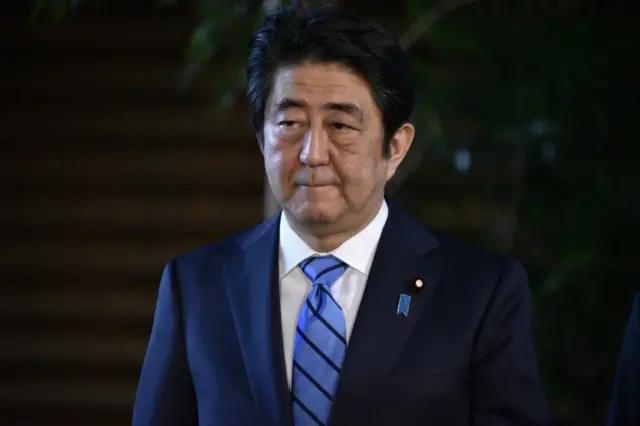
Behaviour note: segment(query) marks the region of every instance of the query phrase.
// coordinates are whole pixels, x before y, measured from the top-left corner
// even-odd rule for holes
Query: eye
[[[332,122],[331,125],[333,129],[339,132],[346,132],[352,130],[353,130],[353,128],[343,123],[339,122]]]
[[[287,139],[296,138],[296,140],[303,130],[304,126],[303,122],[291,120],[282,120],[277,123],[276,134],[281,138]]]
[[[278,123],[278,126],[288,128],[294,127],[294,126],[298,125],[298,123],[294,121],[288,120],[283,120]]]

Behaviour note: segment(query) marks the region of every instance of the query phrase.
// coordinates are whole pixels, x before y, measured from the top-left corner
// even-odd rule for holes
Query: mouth
[[[297,185],[301,187],[314,188],[320,188],[334,186],[333,184],[308,184],[300,183]]]

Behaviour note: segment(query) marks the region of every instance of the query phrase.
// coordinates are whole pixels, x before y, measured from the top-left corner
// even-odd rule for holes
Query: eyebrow
[[[291,98],[285,97],[276,104],[274,109],[276,112],[280,112],[296,108],[303,108],[307,106],[305,102]]]
[[[362,122],[364,118],[364,113],[356,104],[352,103],[329,103],[325,105],[326,109],[341,111],[346,113],[354,117],[360,122]]]
[[[364,120],[364,113],[356,104],[348,102],[329,102],[324,105],[325,109],[344,112],[352,116],[361,122]],[[307,103],[301,100],[285,97],[276,104],[274,110],[277,112],[281,112],[296,108],[304,108],[308,106]]]

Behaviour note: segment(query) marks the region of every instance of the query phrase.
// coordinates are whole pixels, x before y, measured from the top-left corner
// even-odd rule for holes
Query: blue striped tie
[[[312,290],[302,308],[299,316],[294,353],[292,384],[293,416],[295,426],[311,426],[326,425],[329,417],[332,402],[346,348],[346,335],[344,315],[340,307],[330,294],[330,288],[349,266],[333,256],[329,255],[308,258],[300,264],[301,269],[313,283]]]

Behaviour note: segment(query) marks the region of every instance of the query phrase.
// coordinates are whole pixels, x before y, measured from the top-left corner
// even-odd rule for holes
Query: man
[[[538,374],[530,327],[531,303],[526,277],[521,265],[429,230],[384,200],[384,190],[411,146],[415,128],[408,122],[414,104],[408,57],[385,31],[331,7],[308,12],[289,6],[267,17],[252,41],[247,76],[252,121],[263,155],[268,181],[283,211],[255,228],[171,260],[161,280],[154,325],[140,380],[133,426],[205,425],[334,426],[368,425],[437,426],[480,425],[546,425],[550,417]]]
[[[640,425],[640,294],[636,295],[622,345],[610,408],[607,426],[635,426]]]

